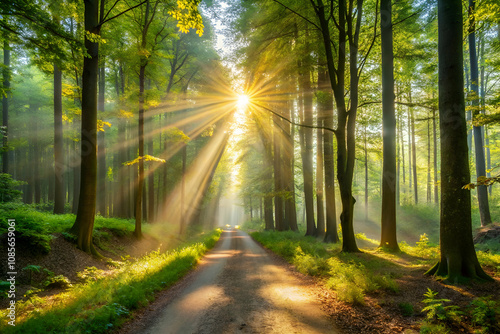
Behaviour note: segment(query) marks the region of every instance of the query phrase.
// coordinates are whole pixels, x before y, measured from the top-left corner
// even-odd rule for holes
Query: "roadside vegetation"
[[[447,286],[424,276],[423,273],[437,261],[439,256],[439,245],[431,240],[437,240],[435,235],[422,234],[417,242],[411,244],[404,241],[399,243],[400,252],[393,252],[379,247],[379,241],[370,238],[362,233],[356,234],[357,243],[362,246],[362,253],[342,253],[340,244],[324,243],[313,237],[290,231],[280,232],[258,230],[261,223],[256,219],[243,226],[254,239],[292,264],[301,273],[314,276],[320,280],[326,289],[332,291],[336,299],[359,310],[362,314],[367,312],[366,306],[396,312],[388,317],[400,317],[408,323],[412,323],[422,333],[453,333],[457,332],[476,333],[499,333],[500,305],[497,300],[497,291],[493,296],[484,285],[464,286],[463,290],[474,289],[468,301],[440,297]],[[500,254],[497,240],[493,240],[476,245],[478,258],[482,266],[494,277],[500,277]],[[408,292],[407,281],[418,285],[412,287],[423,291],[413,298],[414,291]],[[425,213],[420,221],[432,225],[429,213]],[[429,226],[430,230],[435,233],[434,227]]]
[[[75,283],[63,275],[57,275],[40,265],[32,264],[18,269],[30,277],[24,283],[30,287],[16,304],[16,327],[8,326],[8,309],[1,309],[1,314],[0,333],[104,333],[116,328],[128,319],[132,312],[146,305],[155,299],[155,293],[170,286],[182,277],[194,266],[207,250],[213,247],[220,236],[222,230],[216,230],[209,233],[200,233],[177,247],[164,252],[152,251],[137,259],[122,255],[121,260],[106,259],[107,270],[90,267],[76,273],[79,278]],[[53,238],[62,237],[71,242],[73,237],[67,231],[71,226],[74,215],[54,215],[38,211],[33,207],[11,203],[0,208],[1,229],[0,234],[5,233],[7,217],[16,219],[16,226],[19,241],[46,253],[51,252],[50,243]],[[95,235],[105,249],[110,237],[132,235],[134,226],[133,221],[123,219],[96,217]],[[9,287],[8,282],[0,282],[0,289]],[[7,298],[5,291],[1,291],[1,298]]]

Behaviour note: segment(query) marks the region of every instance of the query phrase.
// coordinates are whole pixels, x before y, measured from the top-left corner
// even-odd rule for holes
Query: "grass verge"
[[[306,237],[294,232],[251,232],[253,238],[267,248],[286,259],[290,263],[294,264],[298,271],[309,275],[321,277],[325,280],[326,286],[336,291],[338,299],[352,304],[364,304],[364,294],[382,290],[398,293],[398,286],[394,278],[398,276],[396,265],[392,262],[378,255],[374,252],[358,254],[348,254],[340,252],[340,244],[325,244],[312,237]]]
[[[27,301],[16,303],[16,327],[8,325],[7,310],[3,310],[1,316],[0,333],[104,333],[111,329],[115,328],[124,322],[132,311],[146,305],[153,300],[156,292],[164,289],[174,283],[187,273],[198,261],[208,249],[212,248],[220,237],[222,230],[216,230],[208,234],[203,235],[198,241],[165,253],[153,252],[134,262],[126,263],[109,275],[95,275],[85,283],[75,285],[68,290],[55,296],[49,301],[33,294]]]

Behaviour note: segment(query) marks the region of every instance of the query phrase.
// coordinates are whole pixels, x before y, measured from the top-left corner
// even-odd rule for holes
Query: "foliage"
[[[452,302],[448,299],[437,299],[438,292],[434,292],[429,287],[424,295],[426,298],[421,301],[426,305],[421,311],[426,313],[426,318],[431,321],[445,321],[450,322],[459,320],[463,312],[459,310],[459,307],[455,305],[449,305],[445,306],[444,303]]]
[[[452,302],[448,299],[441,299],[437,298],[438,293],[428,288],[427,292],[423,295],[426,297],[422,302],[426,305],[421,311],[426,313],[426,320],[422,325],[420,333],[446,333],[451,332],[451,327],[460,323],[470,321],[470,325],[476,329],[475,333],[498,333],[500,329],[498,325],[500,318],[500,308],[497,301],[492,300],[490,297],[478,297],[473,300],[468,308],[462,309],[455,305],[444,305]]]
[[[474,299],[471,303],[470,310],[472,325],[481,327],[480,333],[496,333],[500,332],[500,326],[499,328],[500,318],[500,307],[497,302],[493,300],[489,297],[481,297]]]
[[[7,223],[8,219],[15,219],[16,223],[16,232],[20,242],[26,242],[32,250],[47,253],[50,251],[50,243],[55,233],[62,233],[66,240],[74,241],[74,236],[67,232],[71,227],[76,217],[72,214],[54,215],[47,212],[39,212],[29,205],[21,204],[12,202],[0,204],[0,234],[7,231]],[[108,232],[121,236],[133,233],[134,226],[131,220],[116,218],[105,218],[97,215],[95,219],[94,231],[97,231],[98,242],[105,239]],[[145,226],[144,230],[147,234],[151,226]]]
[[[251,232],[252,237],[266,247],[284,258],[295,266],[297,270],[305,274],[324,277],[326,281],[326,286],[336,291],[338,299],[349,303],[364,304],[364,294],[382,290],[390,291],[394,293],[398,293],[398,286],[394,279],[394,275],[385,267],[383,272],[378,270],[385,264],[376,257],[366,258],[362,255],[339,253],[339,245],[330,245],[321,242],[312,237],[305,237],[296,232]]]
[[[406,317],[411,316],[414,314],[414,309],[412,304],[411,303],[403,302],[398,305],[402,315]]]
[[[26,182],[18,181],[14,180],[10,174],[4,173],[0,173],[0,203],[8,202],[12,202],[20,199],[22,195],[22,191],[15,189]]]
[[[132,311],[146,305],[154,299],[155,293],[173,284],[195,265],[201,257],[209,248],[214,246],[223,231],[218,230],[203,235],[199,240],[183,247],[163,253],[156,251],[152,252],[135,262],[125,264],[111,275],[104,277],[99,277],[98,271],[88,267],[86,272],[81,275],[89,278],[85,283],[75,284],[72,289],[55,296],[52,306],[48,309],[41,298],[16,303],[16,309],[19,320],[14,327],[6,325],[6,317],[3,313],[0,328],[1,333],[49,333],[53,332],[62,333],[105,333],[121,324]]]

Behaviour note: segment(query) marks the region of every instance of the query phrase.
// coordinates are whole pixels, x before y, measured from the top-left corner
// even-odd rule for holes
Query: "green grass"
[[[397,275],[395,270],[391,274],[391,268],[395,269],[396,265],[381,257],[370,253],[356,254],[340,253],[340,244],[325,244],[312,237],[305,237],[298,233],[291,232],[255,232],[251,234],[254,239],[277,254],[283,257],[289,262],[295,265],[296,269],[305,274],[322,277],[326,281],[326,286],[336,291],[338,298],[343,301],[356,304],[364,304],[364,294],[382,290],[398,293],[398,286],[394,279]]]
[[[132,311],[144,306],[154,299],[155,293],[171,285],[184,275],[194,266],[207,250],[213,247],[220,236],[222,230],[216,230],[210,233],[202,235],[198,241],[165,253],[153,252],[134,262],[125,264],[115,271],[112,275],[106,276],[96,274],[85,283],[75,285],[70,289],[56,296],[53,301],[49,302],[35,295],[25,301],[16,303],[17,322],[15,327],[7,325],[7,314],[4,309],[1,315],[0,333],[103,333],[115,328],[124,322]]]
[[[0,205],[0,234],[6,233],[7,228],[8,219],[15,219],[16,223],[16,234],[18,238],[27,243],[35,250],[45,253],[50,252],[50,241],[54,233],[66,233],[72,226],[75,220],[75,215],[69,214],[55,215],[51,213],[38,211],[33,206],[16,203],[5,203]],[[100,231],[104,229],[112,232],[116,235],[124,235],[131,234],[134,229],[134,221],[131,219],[107,218],[96,216],[94,226],[94,232],[95,236],[98,241],[102,238],[106,239],[106,231]],[[150,224],[143,224],[143,232],[147,234],[150,229]]]

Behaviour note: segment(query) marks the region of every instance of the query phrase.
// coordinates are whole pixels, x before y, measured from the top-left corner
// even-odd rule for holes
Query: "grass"
[[[67,233],[72,226],[75,220],[75,215],[71,214],[53,215],[52,213],[39,211],[33,206],[17,203],[2,203],[0,206],[0,234],[6,233],[8,219],[16,219],[16,227],[17,237],[26,242],[35,250],[45,253],[50,252],[50,241],[52,238],[52,234],[61,233],[68,237]],[[106,239],[106,230],[111,231],[116,235],[124,235],[131,234],[134,229],[134,221],[131,219],[107,218],[96,216],[94,226],[94,232],[97,243],[102,239]],[[150,229],[150,224],[143,224],[143,232],[147,234]]]
[[[222,230],[216,230],[210,233],[202,235],[200,240],[168,252],[162,253],[155,251],[132,263],[126,263],[114,271],[113,275],[104,276],[94,272],[85,283],[77,284],[68,290],[55,296],[50,302],[35,295],[31,296],[28,300],[16,303],[16,311],[17,315],[15,327],[7,325],[7,310],[3,310],[1,315],[0,332],[8,333],[104,333],[119,326],[127,319],[132,311],[146,305],[154,299],[155,293],[171,285],[184,275],[194,266],[207,250],[213,247],[220,236]],[[89,276],[89,272],[95,271],[90,268],[83,275]]]
[[[394,279],[397,275],[396,265],[375,253],[377,252],[360,254],[348,254],[340,252],[340,244],[325,244],[312,237],[305,237],[300,234],[290,231],[288,232],[253,232],[251,237],[296,266],[297,270],[305,274],[321,277],[325,280],[326,286],[336,291],[338,298],[343,301],[355,304],[364,304],[364,298],[366,294],[381,290],[389,291],[394,293],[398,293],[398,285]]]

